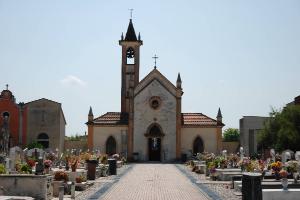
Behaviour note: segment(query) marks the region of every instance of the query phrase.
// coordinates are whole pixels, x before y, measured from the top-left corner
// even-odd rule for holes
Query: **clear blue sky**
[[[117,44],[122,32],[126,32],[129,20],[129,8],[134,8],[133,21],[136,32],[140,32],[144,43],[141,49],[140,79],[153,69],[153,55],[158,54],[158,69],[174,84],[179,71],[183,81],[183,112],[201,112],[215,119],[219,107],[221,107],[226,128],[231,127],[238,128],[240,117],[247,115],[267,116],[271,107],[280,108],[300,94],[299,80],[300,70],[300,0],[255,0],[248,1],[226,0],[215,1],[211,0],[177,1],[173,0],[155,1],[101,1],[97,0],[81,1],[72,0],[28,1],[0,0],[0,87],[2,91],[8,83],[18,102],[26,102],[44,97],[61,103],[68,123],[66,129],[67,135],[85,133],[89,106],[93,107],[95,117],[109,111],[120,111],[121,47]]]

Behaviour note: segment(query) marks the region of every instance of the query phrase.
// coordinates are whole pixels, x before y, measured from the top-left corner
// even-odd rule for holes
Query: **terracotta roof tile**
[[[182,113],[182,125],[185,126],[219,126],[219,125],[223,126],[223,124],[218,123],[217,120],[211,118],[201,113]]]
[[[128,115],[127,113],[115,112],[107,112],[107,113],[98,117],[93,120],[93,124],[100,125],[128,125]]]

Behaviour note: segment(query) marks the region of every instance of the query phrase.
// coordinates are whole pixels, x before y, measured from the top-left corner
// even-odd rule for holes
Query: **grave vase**
[[[45,167],[44,170],[44,174],[49,174],[50,170],[50,168],[49,167]]]
[[[293,175],[294,183],[297,184],[298,182],[299,173],[298,172],[294,172]]]
[[[281,181],[283,188],[283,190],[287,190],[288,188],[288,179],[286,178],[282,178]]]

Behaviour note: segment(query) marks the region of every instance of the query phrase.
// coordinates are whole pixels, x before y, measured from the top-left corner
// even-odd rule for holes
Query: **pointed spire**
[[[132,20],[131,18],[130,20],[126,34],[125,39],[125,41],[137,41],[137,39],[133,25]]]
[[[182,82],[181,77],[179,72],[178,75],[176,83],[176,87],[180,89],[181,89]]]
[[[138,40],[140,41],[141,40],[140,31],[138,35]]]
[[[218,118],[222,118],[222,116],[221,111],[219,106],[217,117]]]
[[[121,35],[121,40],[124,40],[123,31]]]
[[[93,115],[92,107],[90,105],[89,114],[88,115],[90,116],[94,116]]]

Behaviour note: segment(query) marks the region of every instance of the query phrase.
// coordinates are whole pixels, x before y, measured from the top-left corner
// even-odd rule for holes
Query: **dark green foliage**
[[[35,141],[34,141],[30,143],[26,146],[29,150],[30,149],[38,148],[43,149],[44,148],[43,145]]]
[[[286,107],[281,111],[275,111],[274,108],[270,114],[270,119],[265,122],[264,127],[260,132],[259,137],[259,143],[260,147],[265,148],[275,148],[275,150],[280,151],[288,149],[295,151],[300,149],[300,106],[291,105]]]
[[[223,134],[223,139],[226,143],[227,142],[239,141],[239,134],[240,136],[238,129],[230,128],[229,128],[225,130]]]

